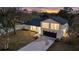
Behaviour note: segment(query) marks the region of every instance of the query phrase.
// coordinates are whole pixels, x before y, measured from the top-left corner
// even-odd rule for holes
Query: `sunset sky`
[[[58,13],[60,9],[63,9],[60,7],[27,7],[22,9],[28,9],[26,10],[31,11],[36,10],[37,11],[41,10],[41,12],[45,12],[52,13],[53,12],[54,13]]]
[[[22,8],[25,9],[25,8],[29,10],[39,10],[43,9],[54,10],[58,10],[62,8],[63,7],[26,7]]]
[[[42,12],[54,13],[58,13],[60,9],[63,9],[63,7],[23,7],[23,9],[27,9],[29,11],[37,10],[36,11],[42,10]],[[79,10],[79,7],[71,7],[75,10],[75,9],[78,10]]]
[[[64,7],[22,7],[25,8],[35,10],[44,9],[55,10],[59,10],[63,8]],[[79,7],[71,7],[74,9],[79,9]]]

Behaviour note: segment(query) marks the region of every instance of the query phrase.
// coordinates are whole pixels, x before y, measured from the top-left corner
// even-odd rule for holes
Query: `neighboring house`
[[[51,18],[43,20],[39,19],[35,19],[31,20],[26,23],[24,24],[26,24],[25,28],[36,32],[40,35],[43,35],[55,38],[61,39],[62,37],[66,37],[67,36],[67,32],[69,25],[68,27],[68,23],[67,20],[64,19],[58,16],[54,16]]]

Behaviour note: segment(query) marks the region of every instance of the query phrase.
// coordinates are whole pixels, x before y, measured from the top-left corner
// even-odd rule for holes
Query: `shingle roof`
[[[64,24],[68,22],[68,21],[58,16],[54,16],[53,18],[52,16],[52,20],[53,20],[63,25]]]
[[[28,20],[26,24],[30,25],[39,26],[41,25],[41,21],[42,21],[44,20],[40,19],[34,18],[36,19],[33,19],[29,21]]]
[[[37,26],[41,26],[41,21],[42,23],[43,19],[39,19],[35,18],[36,19],[33,19],[24,23],[24,24]],[[58,16],[53,16],[52,19],[53,20],[63,25],[63,24],[67,23],[67,20],[64,19]],[[44,18],[44,20],[45,20],[45,19]]]

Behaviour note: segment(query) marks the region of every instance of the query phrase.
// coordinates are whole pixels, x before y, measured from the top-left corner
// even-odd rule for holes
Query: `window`
[[[31,30],[33,31],[37,31],[37,27],[35,26],[31,26]]]
[[[49,28],[49,23],[43,22],[42,24],[42,28]]]
[[[59,24],[55,23],[51,23],[51,27],[50,25],[51,29],[55,30],[59,30]]]

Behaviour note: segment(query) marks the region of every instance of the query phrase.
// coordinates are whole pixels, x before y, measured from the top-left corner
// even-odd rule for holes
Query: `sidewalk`
[[[34,41],[31,43],[18,50],[19,51],[45,51],[54,43],[55,39],[53,38],[48,37],[44,36],[42,36],[42,37],[38,39],[35,41]]]

